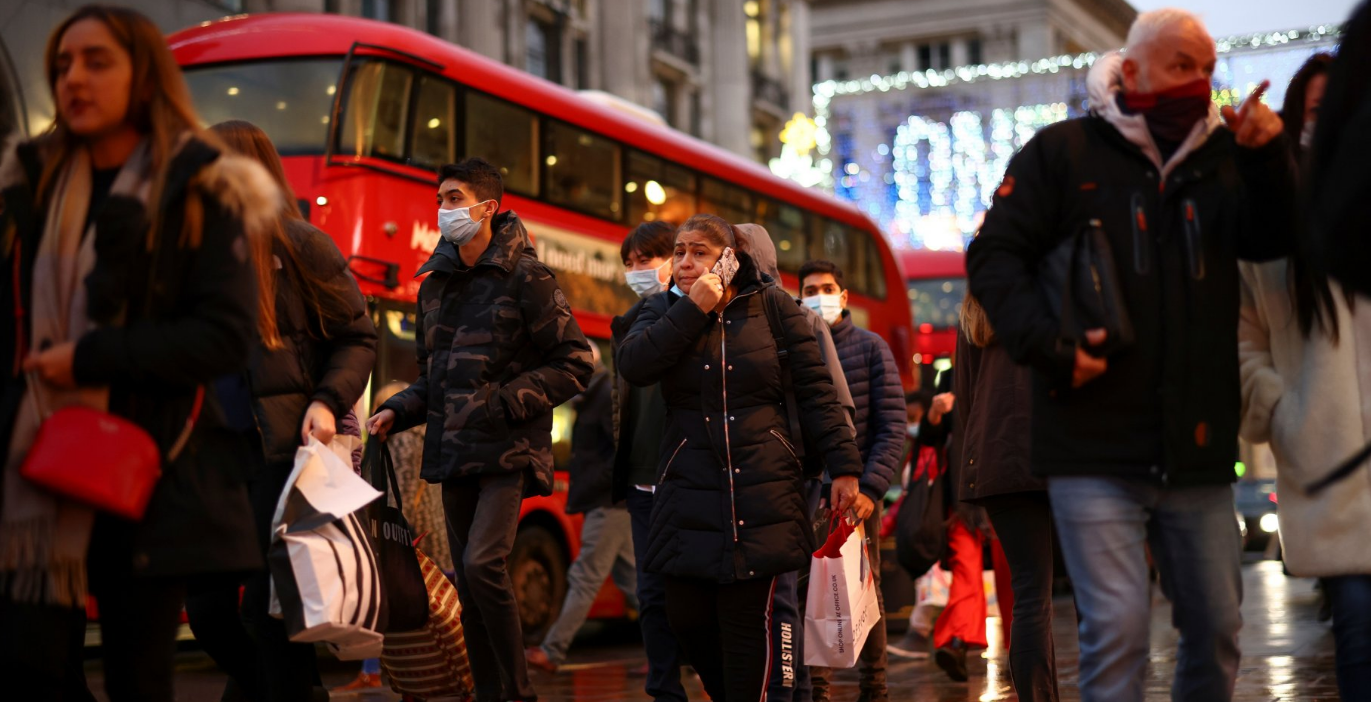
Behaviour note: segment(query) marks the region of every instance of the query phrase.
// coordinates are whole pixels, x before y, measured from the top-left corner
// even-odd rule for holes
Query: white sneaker
[[[914,660],[922,660],[930,658],[930,642],[927,637],[911,630],[898,642],[887,644],[888,653],[897,657]]]

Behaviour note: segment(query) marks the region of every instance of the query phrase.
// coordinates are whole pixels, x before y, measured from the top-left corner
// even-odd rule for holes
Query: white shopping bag
[[[855,665],[867,637],[881,618],[874,576],[870,564],[863,525],[849,525],[846,519],[835,517],[836,526],[830,533],[828,540],[813,556],[806,601],[804,663],[808,665],[836,668],[849,668]]]
[[[277,504],[268,556],[272,583],[273,611],[284,620],[290,639],[297,642],[325,641],[333,645],[338,656],[345,659],[377,657],[381,651],[385,609],[374,549],[363,522],[355,513],[380,496],[336,451],[314,439],[297,451],[295,467]]]

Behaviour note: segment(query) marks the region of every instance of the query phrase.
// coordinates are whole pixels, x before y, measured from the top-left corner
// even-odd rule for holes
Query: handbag
[[[382,578],[382,591],[389,617],[382,633],[410,631],[422,627],[428,618],[427,592],[416,551],[413,531],[403,514],[402,500],[391,454],[385,443],[374,438],[367,441],[362,466],[363,474],[382,496],[366,508],[375,549],[378,570]],[[394,496],[396,506],[390,507],[387,494]]]
[[[38,398],[40,386],[35,376],[29,373],[29,393],[38,417],[45,417],[21,466],[20,473],[23,478],[49,491],[104,512],[133,521],[141,521],[161,473],[161,454],[154,439],[135,423],[107,412],[80,406],[64,407],[48,415],[43,411]],[[174,462],[187,443],[203,405],[205,387],[197,386],[193,405],[184,427],[167,455],[167,463]]]
[[[1103,329],[1108,333],[1105,343],[1091,349],[1099,356],[1106,357],[1132,345],[1135,339],[1133,326],[1125,304],[1111,247],[1099,219],[1091,219],[1087,228],[1070,237],[1046,255],[1040,264],[1038,277],[1042,292],[1052,312],[1058,318],[1061,339],[1074,341],[1082,348],[1086,346],[1085,334],[1086,330]]]
[[[416,548],[415,553],[424,578],[426,611],[426,622],[414,631],[386,634],[380,660],[381,666],[396,693],[424,698],[451,696],[467,700],[475,690],[460,616],[462,607],[455,586],[425,554]]]
[[[921,577],[943,559],[947,549],[946,508],[947,498],[944,474],[937,472],[935,451],[927,451],[932,457],[933,466],[921,456],[919,463],[926,465],[923,472],[916,470],[905,493],[896,521],[896,560],[914,579]]]

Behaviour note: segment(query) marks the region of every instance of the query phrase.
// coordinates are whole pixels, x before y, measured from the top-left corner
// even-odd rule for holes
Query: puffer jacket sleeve
[[[1297,171],[1289,137],[1283,132],[1270,142],[1259,148],[1236,147],[1236,160],[1245,195],[1241,210],[1243,221],[1239,229],[1243,233],[1237,240],[1237,252],[1240,259],[1257,262],[1268,261],[1288,255],[1294,247],[1295,235],[1300,229],[1297,201],[1299,189],[1296,176]]]
[[[308,231],[296,236],[295,241],[301,265],[311,266],[320,278],[328,280],[337,293],[337,297],[324,296],[320,298],[324,303],[334,302],[342,308],[323,315],[328,322],[323,348],[326,355],[322,362],[322,374],[316,383],[312,400],[325,403],[337,418],[346,415],[363,393],[374,366],[376,354],[377,332],[366,308],[366,303],[337,246],[326,234],[306,224]]]
[[[1261,286],[1255,263],[1239,262],[1241,280],[1241,301],[1238,334],[1238,347],[1242,397],[1241,436],[1254,443],[1264,443],[1270,441],[1272,420],[1276,406],[1284,392],[1284,382],[1275,367],[1271,352],[1271,336],[1265,308],[1260,304]]]
[[[868,365],[871,379],[867,429],[869,448],[865,467],[860,483],[860,490],[879,505],[899,469],[906,432],[906,411],[898,369],[888,345],[878,337],[873,337],[868,347]]]
[[[695,341],[708,325],[711,317],[688,298],[682,298],[674,304],[670,303],[670,293],[660,293],[644,304],[615,356],[619,371],[632,385],[648,386],[658,382],[677,366],[682,357],[690,351]]]
[[[524,276],[520,309],[523,321],[533,343],[541,353],[542,363],[523,372],[503,385],[498,392],[506,417],[515,422],[523,422],[546,414],[584,390],[594,372],[593,357],[587,340],[571,312],[570,307],[551,270],[541,263],[535,261],[520,271]]]
[[[1050,166],[1045,144],[1045,133],[1039,133],[1010,161],[1003,183],[998,189],[979,233],[968,249],[967,266],[970,291],[982,304],[999,338],[1016,362],[1034,366],[1059,387],[1070,387],[1076,350],[1074,341],[1061,338],[1058,325],[1036,287],[1036,266],[1049,247],[1054,225],[1060,185]]]
[[[127,384],[160,384],[194,386],[243,369],[256,338],[257,304],[256,276],[249,256],[243,220],[214,198],[205,197],[201,244],[188,258],[192,270],[187,271],[179,308],[190,311],[177,315],[134,320],[122,326],[101,327],[87,332],[76,344],[73,366],[74,377],[81,385],[105,385],[117,380]]]
[[[389,433],[393,434],[401,432],[426,422],[429,393],[428,362],[429,351],[427,347],[424,316],[421,309],[416,316],[416,346],[418,370],[418,376],[413,383],[387,400],[378,410],[390,409],[397,416]]]
[[[846,414],[837,398],[829,369],[820,355],[818,343],[802,310],[779,288],[773,286],[765,288],[762,294],[785,297],[785,301],[777,301],[774,307],[780,310],[780,319],[790,360],[790,374],[799,409],[801,424],[806,436],[823,454],[825,466],[830,477],[860,476],[864,470],[858,448],[848,427]]]

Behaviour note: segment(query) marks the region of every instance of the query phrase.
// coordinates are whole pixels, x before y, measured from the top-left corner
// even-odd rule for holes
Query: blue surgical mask
[[[671,292],[681,297],[685,297],[686,293],[677,285],[673,284],[671,288]]]
[[[661,268],[670,264],[665,264],[655,269],[631,271],[625,271],[625,280],[628,286],[640,297],[646,297],[661,292],[664,286],[660,279]]]
[[[481,220],[473,220],[470,214],[471,206],[449,210],[439,209],[438,221],[440,232],[443,238],[459,248],[469,243],[480,229]]]

